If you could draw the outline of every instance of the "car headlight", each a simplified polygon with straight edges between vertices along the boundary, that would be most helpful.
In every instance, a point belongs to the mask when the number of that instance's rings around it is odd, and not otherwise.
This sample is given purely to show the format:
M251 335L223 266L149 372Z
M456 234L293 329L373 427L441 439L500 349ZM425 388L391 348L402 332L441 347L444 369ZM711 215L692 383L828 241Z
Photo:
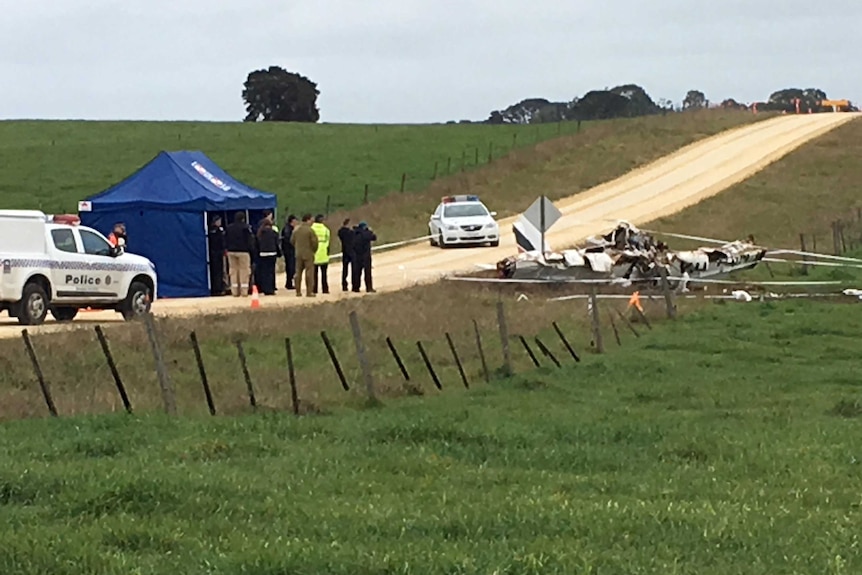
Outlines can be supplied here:
M496 227L496 223L492 222L485 225L487 226L484 227L491 229L489 228L494 228Z
M451 231L455 231L459 228L457 226L451 225L447 225L446 228L447 230Z

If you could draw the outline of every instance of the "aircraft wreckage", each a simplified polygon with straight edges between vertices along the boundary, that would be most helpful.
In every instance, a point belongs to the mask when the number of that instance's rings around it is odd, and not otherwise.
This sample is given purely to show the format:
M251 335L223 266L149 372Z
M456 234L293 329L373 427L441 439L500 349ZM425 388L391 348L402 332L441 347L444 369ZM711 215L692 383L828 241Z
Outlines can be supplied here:
M672 251L665 243L655 241L651 235L626 222L620 222L615 229L602 236L588 238L586 247L553 252L526 251L499 261L496 266L500 278L564 282L591 280L603 280L624 282L659 282L661 277L661 270L665 270L673 288L686 279L719 278L732 272L754 268L767 255L767 249L756 245L752 237L745 241L734 241L715 247L703 247L688 251Z

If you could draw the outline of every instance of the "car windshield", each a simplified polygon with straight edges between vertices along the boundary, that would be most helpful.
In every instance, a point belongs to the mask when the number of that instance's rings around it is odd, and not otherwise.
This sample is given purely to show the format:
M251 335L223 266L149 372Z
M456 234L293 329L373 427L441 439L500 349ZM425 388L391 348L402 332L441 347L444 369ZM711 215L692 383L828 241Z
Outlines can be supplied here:
M480 216L487 216L489 211L481 204L472 203L474 204L456 204L445 206L444 211L444 217L449 218L454 218Z

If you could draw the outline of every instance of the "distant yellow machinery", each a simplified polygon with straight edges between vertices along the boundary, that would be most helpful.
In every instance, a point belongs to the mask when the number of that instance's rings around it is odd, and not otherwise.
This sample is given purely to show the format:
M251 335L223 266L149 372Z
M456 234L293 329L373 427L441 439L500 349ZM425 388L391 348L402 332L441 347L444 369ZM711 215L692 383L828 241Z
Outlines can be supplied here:
M829 100L825 99L820 102L821 107L831 107L833 110L833 112L845 112L850 110L851 106L850 101L846 99L838 100Z

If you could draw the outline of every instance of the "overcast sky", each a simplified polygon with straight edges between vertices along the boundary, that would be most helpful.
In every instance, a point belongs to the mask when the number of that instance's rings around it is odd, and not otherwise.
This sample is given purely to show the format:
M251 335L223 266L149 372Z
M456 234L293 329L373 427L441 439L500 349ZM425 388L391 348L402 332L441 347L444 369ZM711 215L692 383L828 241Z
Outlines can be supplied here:
M559 0L0 0L0 118L30 118L242 120L242 85L249 71L275 64L307 76L318 83L321 122L429 122L486 118L490 112L530 96L567 101L590 90L627 83L641 84L654 99L667 98L679 103L688 89L700 89L714 102L730 96L745 102L768 97L770 92L785 87L820 87L831 97L861 101L862 2L854 0L829 5L802 0L617 0L609 3Z

